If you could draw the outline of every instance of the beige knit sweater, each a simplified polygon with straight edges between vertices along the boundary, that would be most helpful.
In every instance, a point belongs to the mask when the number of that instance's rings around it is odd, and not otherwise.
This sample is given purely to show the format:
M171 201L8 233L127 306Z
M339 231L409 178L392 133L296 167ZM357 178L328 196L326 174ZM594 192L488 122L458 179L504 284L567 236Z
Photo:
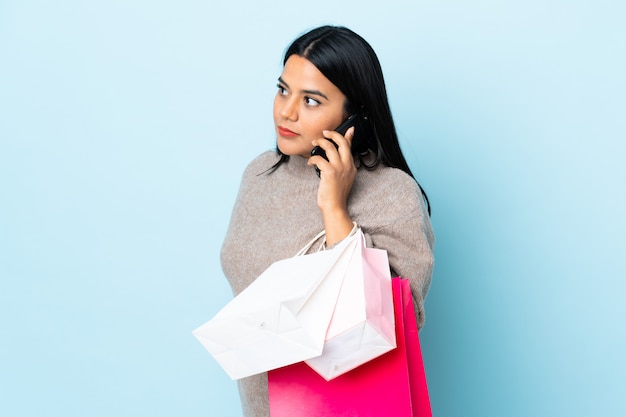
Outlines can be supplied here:
M320 180L304 158L296 156L270 174L265 173L279 158L274 151L267 151L251 162L245 170L221 253L222 268L236 295L244 289L273 262L293 256L324 228L317 202L317 189ZM392 275L410 278L419 328L425 323L423 301L430 284L434 260L433 255L434 236L419 186L410 176L398 169L380 167L373 171L359 168L348 202L348 209L351 217L362 229L366 237L367 246L387 249ZM238 380L243 410L245 417L269 417L269 412L266 373Z

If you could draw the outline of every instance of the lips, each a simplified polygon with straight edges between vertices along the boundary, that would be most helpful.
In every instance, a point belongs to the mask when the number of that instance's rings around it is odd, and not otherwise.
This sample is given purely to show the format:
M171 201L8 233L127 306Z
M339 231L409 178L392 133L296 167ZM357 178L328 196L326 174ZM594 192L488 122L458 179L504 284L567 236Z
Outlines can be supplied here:
M298 134L288 129L281 126L278 126L277 129L279 135L283 137L290 138L297 136L298 136Z

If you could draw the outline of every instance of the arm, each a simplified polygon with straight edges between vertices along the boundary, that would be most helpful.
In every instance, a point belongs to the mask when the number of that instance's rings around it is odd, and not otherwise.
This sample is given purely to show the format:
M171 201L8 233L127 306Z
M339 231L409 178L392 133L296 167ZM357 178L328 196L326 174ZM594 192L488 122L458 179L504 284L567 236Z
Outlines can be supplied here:
M386 169L387 175L369 174L367 180L356 182L354 200L356 205L354 209L356 221L361 223L368 247L375 247L387 250L392 276L401 276L410 280L419 327L424 325L424 300L430 286L434 262L434 235L425 203L421 195L421 190L415 181L407 175L397 170Z
M424 306L424 301L431 283L434 261L434 239L429 220L418 213L414 213L409 219L386 226L380 229L370 231L365 229L367 247L375 247L387 250L392 276L398 276L409 279L419 328L423 326L425 321Z
M332 246L347 237L353 228L353 221L348 212L347 201L354 182L357 171L351 151L351 143L354 133L354 126L346 132L345 137L336 132L324 131L325 137L330 138L338 145L337 150L331 142L325 139L314 140L313 145L322 147L326 153L328 161L318 156L310 157L308 165L318 165L321 171L317 200L326 233L326 241L328 246Z

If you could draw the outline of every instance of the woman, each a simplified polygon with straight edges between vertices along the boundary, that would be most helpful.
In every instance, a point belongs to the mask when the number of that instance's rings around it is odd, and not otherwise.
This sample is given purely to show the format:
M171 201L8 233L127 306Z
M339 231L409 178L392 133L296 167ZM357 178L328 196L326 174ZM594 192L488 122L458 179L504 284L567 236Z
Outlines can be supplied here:
M277 137L277 150L263 153L249 164L245 171L221 254L222 267L236 295L243 290L273 262L293 256L321 231L325 231L325 247L331 247L349 235L356 224L364 230L367 246L387 249L392 275L410 278L419 327L424 323L423 301L430 284L433 262L433 234L429 218L428 200L413 176L400 149L388 102L381 68L375 53L365 40L347 28L324 26L313 30L296 39L285 54L283 71L279 78L273 113ZM239 380L239 387L245 417L267 417L269 413L266 373ZM356 124L343 135L333 130L354 113ZM328 160L310 153L317 145L325 152Z

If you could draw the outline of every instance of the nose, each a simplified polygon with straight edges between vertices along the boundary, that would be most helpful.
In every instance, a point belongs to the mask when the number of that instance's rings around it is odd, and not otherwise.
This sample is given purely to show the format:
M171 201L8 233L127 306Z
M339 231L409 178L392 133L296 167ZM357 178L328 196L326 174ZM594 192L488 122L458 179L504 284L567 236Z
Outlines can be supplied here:
M297 101L295 97L288 97L282 101L280 109L280 115L284 118L291 121L297 121L298 117L298 110Z

